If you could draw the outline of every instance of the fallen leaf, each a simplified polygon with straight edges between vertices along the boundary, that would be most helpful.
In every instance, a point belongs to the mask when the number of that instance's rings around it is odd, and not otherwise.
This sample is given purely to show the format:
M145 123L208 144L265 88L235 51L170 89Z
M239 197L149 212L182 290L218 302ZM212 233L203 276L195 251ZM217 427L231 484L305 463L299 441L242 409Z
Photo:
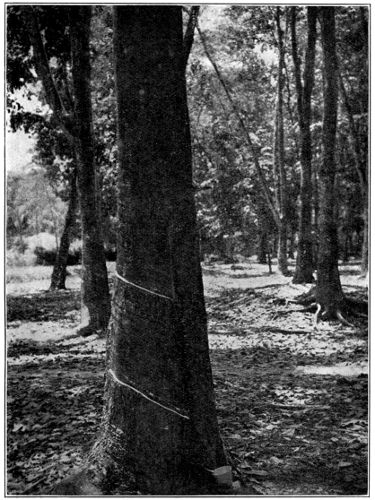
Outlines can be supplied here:
M350 462L340 461L338 465L339 468L350 467L348 466L354 465Z
M279 465L284 462L280 459L274 456L273 456L268 460L274 465Z
M18 424L14 424L13 428L13 432L24 431L26 430L26 426L24 424L20 423Z

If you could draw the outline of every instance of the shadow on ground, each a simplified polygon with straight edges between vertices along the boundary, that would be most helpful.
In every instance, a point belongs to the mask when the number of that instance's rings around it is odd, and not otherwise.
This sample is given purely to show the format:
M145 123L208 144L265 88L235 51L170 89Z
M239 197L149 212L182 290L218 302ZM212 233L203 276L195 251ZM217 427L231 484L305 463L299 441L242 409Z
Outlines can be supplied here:
M67 291L47 292L38 292L27 295L7 296L7 322L18 321L46 321L48 320L57 321L64 318L68 312L75 310L79 310L81 306L80 292L76 291L66 290Z
M228 289L207 298L210 348L220 428L233 469L235 479L262 495L363 495L367 493L367 406L368 402L367 357L367 324L365 316L353 327L343 327L335 323L322 323L317 330L313 330L313 315L295 310L301 308L295 304L283 305L274 300L292 293L289 286L265 282L256 288ZM8 354L8 402L7 409L8 441L8 495L43 495L49 493L53 485L81 465L98 432L103 399L105 354L105 340L96 338L69 337L70 324L64 327L62 320L80 308L80 293L76 291L8 296L8 321L22 323L16 327L10 323ZM223 286L222 277L237 278L229 269L218 270L214 275L216 288ZM367 300L365 289L350 293L350 298ZM254 272L266 277L265 268L254 267ZM42 334L37 336L31 331L30 324ZM53 336L43 338L51 328Z

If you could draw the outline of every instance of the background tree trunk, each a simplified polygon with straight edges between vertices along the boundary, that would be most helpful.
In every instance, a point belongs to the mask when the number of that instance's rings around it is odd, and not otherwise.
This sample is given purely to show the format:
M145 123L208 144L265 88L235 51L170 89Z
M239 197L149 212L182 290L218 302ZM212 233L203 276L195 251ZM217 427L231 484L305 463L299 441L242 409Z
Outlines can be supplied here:
M36 8L32 6L24 6L22 11L33 51L34 66L39 79L43 84L46 100L50 107L59 126L64 133L72 147L77 164L78 187L82 226L82 325L87 324L78 331L82 334L87 335L96 331L103 331L108 324L110 313L110 302L107 273L100 227L99 216L96 210L95 189L95 179L92 128L92 115L90 89L90 65L89 42L91 14L91 7L71 7L71 59L73 83L74 105L73 110L71 99L63 99L58 90L49 63L49 59L41 32ZM67 81L64 89L68 87Z
M268 234L261 230L258 233L258 238L257 259L258 263L263 264L267 264L268 242Z
M62 234L58 251L51 278L50 291L58 289L65 289L66 272L71 236L71 231L75 220L77 208L77 175L76 166L74 166L70 181L70 189L69 202Z
M188 21L184 35L183 42L183 65L186 69L188 63L189 57L194 41L194 35L196 27L197 26L200 7L198 6L191 6L189 13L189 17Z
M296 268L293 280L294 283L310 283L314 281L313 273L314 269L313 264L312 231L312 179L311 162L312 158L310 124L311 126L311 99L314 82L315 47L316 43L316 24L318 9L317 7L307 7L308 38L305 58L304 77L302 86L296 35L296 8L292 6L291 17L292 53L294 62L297 97L297 104L299 120L300 138L301 182L300 186L301 208L299 220L299 227L297 253Z
M368 238L369 234L368 213L368 195L366 192L366 196L364 201L365 205L363 215L364 222L363 235L362 251L361 260L361 272L362 276L366 276L368 274L369 246Z
M182 39L182 17L180 7L132 7L114 8L114 42L118 115L119 177L117 282L115 288L113 321L108 344L108 373L106 386L103 434L96 448L97 457L109 456L118 468L132 472L142 493L165 494L209 493L215 485L210 471L226 463L216 417L211 369L209 360L207 329L193 192L189 124L186 99ZM118 382L129 384L148 396L153 402Z
M276 185L276 204L279 213L278 230L278 251L277 251L279 271L284 275L288 275L287 248L287 228L286 205L286 183L285 162L284 139L284 124L283 101L284 75L283 76L284 60L284 33L281 27L281 10L279 6L276 9L276 21L277 43L279 53L278 70L277 93L276 115L275 122L275 141L274 164L274 173Z
M342 97L349 124L350 137L350 141L353 152L355 166L358 176L360 184L363 203L363 220L364 224L363 233L362 251L361 272L362 275L366 275L368 271L368 202L368 183L367 162L367 158L362 151L360 138L357 132L354 115L341 73L339 73L339 78L340 90ZM367 38L367 30L366 32L366 40Z
M93 140L90 80L90 58L89 45L91 14L91 6L71 7L70 14L71 47L72 55L72 70L74 97L74 119L73 141L77 164L78 186L82 226L82 278L83 324L80 333L84 335L104 331L107 327L110 315L110 301L107 272L102 238L97 208Z
M344 305L344 296L342 291L338 268L338 242L335 212L335 176L336 172L335 161L335 141L336 137L338 88L337 81L337 65L335 43L335 7L321 7L320 12L321 34L323 53L324 88L323 93L324 109L322 139L322 162L319 173L320 192L319 231L319 244L317 268L317 277L316 300L322 306L325 317L336 317L337 313L341 311Z

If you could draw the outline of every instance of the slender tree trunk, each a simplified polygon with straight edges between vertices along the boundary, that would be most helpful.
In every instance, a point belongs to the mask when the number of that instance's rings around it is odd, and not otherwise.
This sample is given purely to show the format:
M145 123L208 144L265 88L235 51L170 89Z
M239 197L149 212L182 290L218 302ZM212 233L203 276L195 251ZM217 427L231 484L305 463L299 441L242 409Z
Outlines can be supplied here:
M361 260L361 275L365 277L368 273L369 248L368 235L369 230L368 219L368 196L367 194L364 202L365 204L363 215L364 222L363 235L362 251Z
M279 213L278 236L278 269L284 275L288 275L287 248L287 229L286 206L286 184L285 161L284 137L283 100L284 77L283 73L284 61L284 33L281 27L280 16L280 7L276 7L276 20L277 40L279 55L277 93L276 117L275 122L275 143L274 166L274 173L276 181L276 189L277 205Z
M77 180L76 167L74 167L70 181L70 191L69 202L59 248L52 274L51 279L50 291L53 291L57 289L65 289L66 272L71 236L71 232L75 219L77 208Z
M90 59L89 44L91 13L91 6L73 6L70 11L71 15L70 23L74 101L75 126L73 132L73 141L77 164L78 186L82 226L82 271L83 277L82 284L83 320L80 332L83 335L105 331L110 317L110 300L106 264L97 206L93 140L90 77Z
M182 44L182 20L180 7L143 7L127 6L114 8L114 43L118 116L119 178L117 279L115 288L113 322L108 342L108 371L106 387L103 432L94 453L99 460L105 456L120 469L130 471L135 477L141 492L163 495L209 493L215 485L210 471L227 464L216 418L212 378L208 349L207 328L199 254L199 246L193 191L189 124L186 99Z
M335 317L342 311L345 302L340 280L338 268L338 247L337 224L335 216L335 207L336 195L334 187L336 170L335 163L335 146L337 119L337 99L338 95L335 26L335 7L322 7L320 11L321 33L323 53L324 89L323 93L324 101L324 109L322 139L322 162L319 173L320 195L319 232L319 245L317 269L317 280L316 297L317 303L323 308L323 313L326 318Z
M258 234L258 263L263 264L267 264L268 241L268 234L261 230Z
M198 6L191 6L189 14L189 18L184 36L183 43L183 61L182 63L185 68L187 67L189 57L194 41L194 37L195 29L197 25L200 7Z
M342 255L342 261L344 262L348 262L350 256L349 253L349 245L350 237L346 231L344 234L344 247Z
M285 276L289 275L288 274L287 248L287 233L286 220L282 218L282 223L278 230L278 243L277 250L278 268L281 273Z
M294 233L292 232L290 236L290 242L288 250L288 258L293 260L294 258Z
M314 82L315 48L316 42L316 24L318 9L317 7L307 7L308 38L305 59L303 86L301 81L300 68L296 37L296 8L293 6L291 20L292 46L292 53L294 62L300 134L301 183L300 186L301 208L299 220L299 226L296 267L295 273L293 279L293 283L310 283L314 281L313 273L312 224L311 220L312 208L312 178L311 163L312 159L311 136L310 130L311 122L311 99Z
M313 172L313 223L312 230L313 228L312 241L312 253L313 269L316 270L317 263L318 247L319 246L318 239L318 231L319 209L319 190L318 171L318 167L314 165Z

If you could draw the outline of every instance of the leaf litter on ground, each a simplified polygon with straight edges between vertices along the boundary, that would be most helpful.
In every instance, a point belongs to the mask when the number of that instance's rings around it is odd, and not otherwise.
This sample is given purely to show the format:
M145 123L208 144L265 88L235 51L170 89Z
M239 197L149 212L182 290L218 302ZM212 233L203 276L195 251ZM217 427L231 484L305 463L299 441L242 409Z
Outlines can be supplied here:
M295 304L282 305L281 298L291 300L309 288L290 284L291 279L276 274L268 275L267 267L248 260L237 267L218 263L203 266L209 324L209 338L220 429L236 478L244 489L264 495L353 495L367 493L367 325L364 320L353 328L322 322L314 332L312 315L305 312L277 313L292 310ZM47 294L49 274L43 268L33 286L32 271L26 273L28 282L10 279L11 288L8 292L8 397L7 414L8 436L8 494L47 495L56 483L82 465L98 430L103 397L105 362L105 341L95 336L85 339L72 335L79 320L79 272L72 273L68 282L72 289L61 293ZM351 272L346 275L343 268L344 291L367 298L365 286Z

